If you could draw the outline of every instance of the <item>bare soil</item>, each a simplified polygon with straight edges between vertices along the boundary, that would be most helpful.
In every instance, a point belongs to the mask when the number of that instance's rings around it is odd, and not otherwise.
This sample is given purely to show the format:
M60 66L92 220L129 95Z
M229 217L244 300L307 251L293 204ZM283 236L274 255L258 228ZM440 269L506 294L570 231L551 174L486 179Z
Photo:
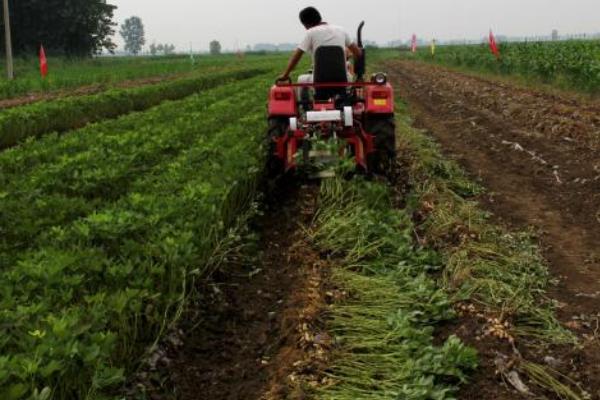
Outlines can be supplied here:
M172 75L129 80L108 84L96 84L67 89L55 90L48 92L33 92L29 94L7 99L0 99L0 110L17 107L42 101L46 101L69 97L83 96L97 94L112 88L127 89L156 84L184 77L188 74L172 74Z
M582 383L594 399L600 399L600 345L598 322L600 309L600 105L567 95L553 94L456 72L435 65L406 61L394 61L387 65L393 83L401 96L408 102L416 127L424 129L440 143L445 154L456 160L489 190L481 199L483 206L493 214L496 222L518 229L536 228L540 235L540 242L551 272L560 282L549 294L559 303L559 317L565 326L579 334L584 349L552 349L563 364L562 370ZM482 353L483 365L473 385L463 391L461 398L513 398L519 397L494 376L494 354L499 348L489 344L474 343ZM473 343L470 322L464 321L453 329L468 341Z
M308 242L303 228L309 225L316 210L318 185L295 186L281 188L268 202L268 208L257 222L256 231L260 233L259 252L255 266L231 265L213 276L203 295L205 302L201 305L200 317L181 327L184 333L182 346L170 355L169 378L173 396L168 399L252 400L303 399L305 394L299 381L306 382L325 362L327 351L326 334L320 332L326 302L328 263ZM155 398L165 399L164 393Z

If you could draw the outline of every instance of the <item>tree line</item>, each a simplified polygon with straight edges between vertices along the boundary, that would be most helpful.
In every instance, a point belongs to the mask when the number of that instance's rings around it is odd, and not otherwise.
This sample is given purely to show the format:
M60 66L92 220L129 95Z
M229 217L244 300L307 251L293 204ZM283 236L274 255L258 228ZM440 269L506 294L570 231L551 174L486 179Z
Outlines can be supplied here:
M13 46L14 51L17 56L36 54L41 45L54 54L61 54L71 56L86 56L98 53L105 49L112 52L116 46L111 37L115 32L113 18L116 7L105 0L9 0ZM0 25L0 29L4 33L4 21ZM2 50L4 50L4 41L1 41Z
M13 49L15 56L30 56L38 54L41 44L49 54L79 57L89 56L106 51L113 53L117 46L112 40L117 25L113 20L116 6L105 0L9 0ZM125 20L121 26L119 32L125 43L124 49L131 54L138 55L146 43L144 27L141 18L134 16ZM176 47L171 44L153 44L148 47L152 55L162 54L167 55L174 53ZM221 54L221 45L217 40L210 42L210 53ZM0 17L0 32L4 32L4 20ZM0 51L4 52L4 40L0 40Z

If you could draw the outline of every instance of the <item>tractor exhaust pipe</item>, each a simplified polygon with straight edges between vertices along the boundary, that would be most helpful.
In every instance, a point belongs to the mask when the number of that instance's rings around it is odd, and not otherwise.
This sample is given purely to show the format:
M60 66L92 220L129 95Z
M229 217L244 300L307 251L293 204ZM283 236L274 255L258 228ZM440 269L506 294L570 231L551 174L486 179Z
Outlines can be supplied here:
M357 76L356 81L359 82L364 82L364 77L366 70L366 56L362 38L362 31L366 22L362 21L358 27L357 36L357 43L358 47L362 50L362 55L354 62L356 63L355 68L355 72Z

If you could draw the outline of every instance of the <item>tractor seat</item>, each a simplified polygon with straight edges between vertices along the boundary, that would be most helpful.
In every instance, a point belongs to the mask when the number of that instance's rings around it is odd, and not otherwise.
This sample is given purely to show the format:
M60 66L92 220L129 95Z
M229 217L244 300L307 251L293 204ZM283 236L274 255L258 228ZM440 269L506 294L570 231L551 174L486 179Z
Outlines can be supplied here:
M316 49L314 63L314 83L348 83L348 78L346 64L346 57L344 48L337 46L321 46ZM318 88L315 92L315 101L326 101L337 96L346 96L347 92L346 88Z

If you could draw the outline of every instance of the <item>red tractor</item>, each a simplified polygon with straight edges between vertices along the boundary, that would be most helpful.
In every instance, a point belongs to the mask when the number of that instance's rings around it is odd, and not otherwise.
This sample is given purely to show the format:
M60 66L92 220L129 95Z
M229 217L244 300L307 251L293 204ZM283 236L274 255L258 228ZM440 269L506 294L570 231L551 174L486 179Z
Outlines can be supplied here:
M299 165L319 156L313 148L315 141L327 142L337 138L343 144L339 149L340 156L352 156L358 169L367 173L386 174L391 166L396 154L395 143L394 92L384 73L374 74L368 82L364 82L365 64L364 48L363 56L355 65L356 78L354 82L349 79L344 48L323 46L316 50L314 62L314 72L310 83L277 82L270 90L268 106L269 128L269 154L268 167L271 175L280 175L297 169ZM358 32L358 45L362 48L361 34L364 23L361 23Z

